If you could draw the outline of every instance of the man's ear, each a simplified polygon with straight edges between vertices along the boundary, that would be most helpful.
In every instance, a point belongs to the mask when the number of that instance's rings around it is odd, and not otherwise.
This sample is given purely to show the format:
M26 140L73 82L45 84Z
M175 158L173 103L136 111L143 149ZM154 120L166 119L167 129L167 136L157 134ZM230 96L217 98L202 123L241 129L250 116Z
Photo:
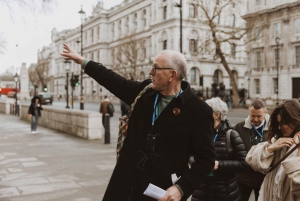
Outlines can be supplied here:
M178 75L177 71L173 70L172 73L171 78L170 76L170 81L171 81L177 78L178 76Z

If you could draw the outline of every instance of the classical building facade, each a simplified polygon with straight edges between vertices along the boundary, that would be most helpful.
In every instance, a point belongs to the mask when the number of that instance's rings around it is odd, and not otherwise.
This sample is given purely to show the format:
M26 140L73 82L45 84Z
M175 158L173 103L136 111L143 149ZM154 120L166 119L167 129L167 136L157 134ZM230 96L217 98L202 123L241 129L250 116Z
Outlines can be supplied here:
M255 98L256 97L270 99L283 99L300 98L300 4L299 0L272 0L268 1L260 0L249 0L248 5L248 13L243 17L247 22L254 25L254 27L248 38L252 40L246 47L248 55L247 65L249 70L247 76L249 79L250 97Z
M62 44L66 43L72 46L76 51L81 52L81 42L83 46L83 56L90 59L101 62L105 66L114 70L119 69L119 73L127 77L128 79L143 80L150 77L149 72L152 67L152 63L155 56L161 51L165 49L180 50L180 12L179 8L174 6L176 0L124 0L123 3L108 10L103 8L103 3L99 2L92 14L83 21L82 42L81 39L81 26L71 30L66 30L59 32L54 28L52 32L53 60L51 64L53 75L52 82L54 95L65 95L66 75L63 58L59 54L62 50ZM199 20L201 13L200 8L191 0L183 1L182 10L182 17L183 21L182 26L182 51L188 62L188 69L186 78L195 90L204 90L204 95L206 88L211 88L212 84L224 84L228 90L230 87L230 80L228 74L218 59L215 59L215 52L207 50L211 44L206 42L211 35L208 25ZM246 58L243 45L234 47L234 54L231 46L225 44L223 49L227 55L227 60L230 68L234 74L239 88L246 88L247 82L245 75L247 71L246 64ZM100 86L92 79L85 75L83 77L83 92L86 101L99 101L100 97L105 94L110 94L107 90ZM81 66L71 62L70 74L79 75L81 70ZM220 26L227 26L233 19L225 15L220 20ZM80 96L80 87L75 87L74 96ZM243 20L236 20L237 26L243 26ZM134 68L134 70L127 70L130 68Z

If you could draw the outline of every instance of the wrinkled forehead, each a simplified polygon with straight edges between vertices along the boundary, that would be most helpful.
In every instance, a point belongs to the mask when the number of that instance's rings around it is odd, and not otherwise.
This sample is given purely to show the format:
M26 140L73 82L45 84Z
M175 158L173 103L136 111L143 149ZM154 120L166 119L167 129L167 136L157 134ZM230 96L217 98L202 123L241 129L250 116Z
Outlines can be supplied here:
M266 113L266 112L264 108L256 109L254 107L250 107L249 110L250 115L255 116L263 116L264 117Z

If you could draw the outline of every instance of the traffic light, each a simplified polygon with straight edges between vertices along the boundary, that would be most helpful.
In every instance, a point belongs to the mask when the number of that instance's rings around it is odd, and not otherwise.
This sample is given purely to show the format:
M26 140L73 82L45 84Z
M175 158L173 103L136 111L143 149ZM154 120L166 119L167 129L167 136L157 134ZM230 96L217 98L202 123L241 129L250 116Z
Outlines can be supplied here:
M45 84L43 90L44 88L44 92L47 92L47 86Z
M74 84L76 87L79 86L79 75L74 75Z
M70 81L71 87L75 87L74 77L72 76L70 79Z
M37 85L33 86L35 87L35 91L38 91L38 86Z

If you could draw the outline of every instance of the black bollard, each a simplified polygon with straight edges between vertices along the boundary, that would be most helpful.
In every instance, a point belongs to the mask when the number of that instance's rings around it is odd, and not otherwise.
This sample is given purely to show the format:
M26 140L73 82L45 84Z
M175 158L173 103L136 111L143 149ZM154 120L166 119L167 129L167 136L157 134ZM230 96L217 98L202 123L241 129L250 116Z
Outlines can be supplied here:
M105 127L105 135L104 137L105 141L104 143L106 144L110 144L110 116L109 114L105 114L104 129Z

